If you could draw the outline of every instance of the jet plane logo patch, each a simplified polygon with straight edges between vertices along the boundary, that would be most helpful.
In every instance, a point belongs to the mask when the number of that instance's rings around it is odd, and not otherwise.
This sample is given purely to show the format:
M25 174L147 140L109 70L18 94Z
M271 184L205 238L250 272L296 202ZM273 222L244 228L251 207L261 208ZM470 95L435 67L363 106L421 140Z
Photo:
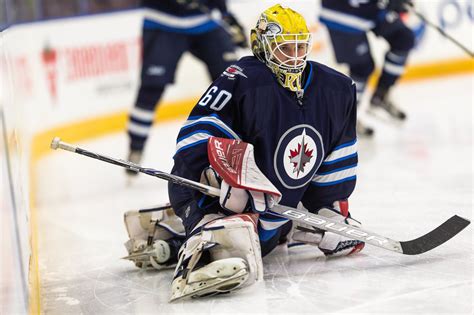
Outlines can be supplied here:
M280 139L275 153L274 162L275 171L280 181L284 187L291 189L296 189L305 186L313 177L316 171L319 167L322 161L324 154L324 150L321 136L318 131L309 125L298 125L286 131Z
M233 80L237 77L235 76L241 76L245 78L249 78L245 75L242 68L238 66L234 65L232 65L228 67L227 66L226 70L221 74L228 77L228 79Z
M296 178L298 178L301 172L302 175L305 171L305 166L310 162L313 157L313 153L314 149L308 149L308 143L305 143L305 130L303 130L303 134L301 138L301 142L297 145L298 147L294 150L290 150L290 155L287 157L290 159L290 163L292 163L294 168L292 173L295 174L296 172Z

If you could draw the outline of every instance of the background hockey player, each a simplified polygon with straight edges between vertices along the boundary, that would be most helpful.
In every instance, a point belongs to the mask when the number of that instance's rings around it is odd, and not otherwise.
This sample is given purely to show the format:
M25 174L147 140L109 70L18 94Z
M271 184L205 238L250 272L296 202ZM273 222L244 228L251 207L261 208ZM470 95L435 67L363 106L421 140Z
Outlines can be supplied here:
M267 213L274 203L295 207L300 204L312 212L355 225L360 224L349 216L347 199L355 188L357 159L356 140L356 88L351 79L321 64L306 60L311 44L311 35L302 16L291 9L276 5L263 12L251 34L251 45L254 56L243 58L228 68L205 92L179 132L174 160L173 174L220 188L221 198L210 198L185 187L169 184L169 195L172 206L183 222L187 239L181 250L172 286L171 300L192 296L200 296L228 292L249 285L262 278L262 257L286 239L317 245L326 255L347 255L361 250L364 244L328 232L324 233L308 226L293 226L289 221ZM253 145L256 163L262 173L256 181L270 181L281 194L281 199L275 195L254 190L245 190L229 185L209 165L207 143L210 136L242 140Z
M389 92L403 73L410 50L414 47L415 37L413 33L403 22L400 18L399 13L406 11L406 6L411 4L411 0L342 0L338 1L328 0L322 0L322 5L320 21L327 26L337 61L349 65L351 79L355 81L357 88L358 100L360 100L365 90L369 76L373 73L375 66L370 50L367 33L372 32L376 35L385 39L390 46L390 50L386 53L382 72L370 102L369 111L375 114L381 114L397 120L404 120L407 116L402 110L395 106L389 98ZM358 134L369 136L373 134L373 129L359 123Z
M176 67L183 53L188 51L205 63L212 80L216 79L225 68L232 62L236 60L235 51L236 45L245 46L246 42L242 28L233 16L227 10L225 0L142 0L142 5L147 9L143 23L142 38L143 60L141 74L141 83L134 107L129 115L128 130L130 141L128 160L139 164L153 121L155 108L165 89L166 85L173 82ZM227 28L226 31L211 15L211 11L220 12ZM131 171L127 172L132 175L138 173Z

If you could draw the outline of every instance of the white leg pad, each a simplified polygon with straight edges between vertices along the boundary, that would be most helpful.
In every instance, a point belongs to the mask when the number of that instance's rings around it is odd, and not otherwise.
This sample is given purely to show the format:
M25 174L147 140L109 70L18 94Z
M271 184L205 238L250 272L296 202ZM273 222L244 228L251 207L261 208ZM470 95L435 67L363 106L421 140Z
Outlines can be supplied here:
M197 297L208 296L233 291L244 285L247 281L249 276L247 264L242 258L228 258L213 262L195 271L191 272L188 279L185 279L181 277L174 279L172 286L172 293L170 301L174 301L178 299L182 299L188 297Z
M170 207L164 210L147 212L133 211L127 211L124 215L124 222L129 238L125 245L129 255L123 258L133 261L137 267L144 268L153 267L160 270L164 267L169 267L161 264L170 258L170 250L168 245L165 241L178 236L184 237L184 227L180 218L175 214L173 209Z
M189 296L200 296L232 291L252 284L263 279L263 267L259 240L256 227L257 214L239 214L215 220L208 223L203 227L201 232L188 239L180 254L180 260L176 269L176 274L183 273L173 281L171 299L172 301ZM210 251L211 263L195 270L194 269L202 254L206 250ZM183 262L188 263L185 267Z

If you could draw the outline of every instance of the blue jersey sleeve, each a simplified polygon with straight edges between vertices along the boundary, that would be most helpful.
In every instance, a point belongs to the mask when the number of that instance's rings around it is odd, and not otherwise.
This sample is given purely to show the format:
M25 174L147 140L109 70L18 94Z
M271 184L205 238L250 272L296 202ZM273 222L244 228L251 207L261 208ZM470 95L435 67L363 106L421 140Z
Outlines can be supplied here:
M195 180L199 180L200 174L205 167L209 166L207 154L207 146L208 138L212 136L233 139L241 139L238 128L239 112L240 95L238 87L238 79L231 80L223 75L211 84L211 85L203 95L193 109L188 118L181 128L176 141L176 151L174 156L175 164L175 170L178 168L186 168L186 177Z
M302 199L303 204L309 211L315 211L324 206L331 206L335 201L347 199L354 190L356 182L356 171L358 159L357 150L356 125L356 109L357 111L355 85L353 84L347 89L347 93L344 117L341 118L342 126L339 133L322 163L312 180Z

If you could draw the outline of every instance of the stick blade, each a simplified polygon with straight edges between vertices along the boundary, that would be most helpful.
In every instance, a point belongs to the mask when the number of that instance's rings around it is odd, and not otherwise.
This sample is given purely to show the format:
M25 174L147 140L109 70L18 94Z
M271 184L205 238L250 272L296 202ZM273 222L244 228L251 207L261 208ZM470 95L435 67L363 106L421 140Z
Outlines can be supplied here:
M449 219L445 222L430 232L416 239L404 242L400 242L402 248L403 254L410 255L417 255L431 250L435 248L444 243L456 235L466 227L470 224L470 221L459 216L455 215Z

